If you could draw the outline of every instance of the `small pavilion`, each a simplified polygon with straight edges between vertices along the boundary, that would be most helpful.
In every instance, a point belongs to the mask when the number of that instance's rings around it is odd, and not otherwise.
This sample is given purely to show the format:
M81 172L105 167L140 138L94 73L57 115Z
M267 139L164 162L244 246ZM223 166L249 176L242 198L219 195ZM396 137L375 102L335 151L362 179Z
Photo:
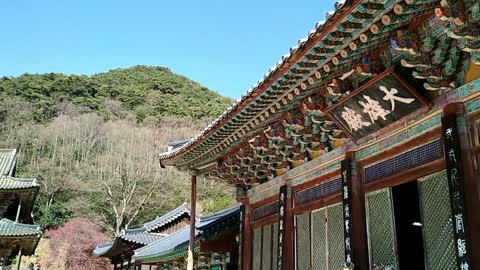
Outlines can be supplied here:
M9 266L15 256L18 256L16 269L19 269L21 259L23 255L33 255L42 233L40 227L36 225L32 225L32 216L31 214L34 202L39 190L39 186L36 179L15 178L16 166L16 149L0 149L0 266Z

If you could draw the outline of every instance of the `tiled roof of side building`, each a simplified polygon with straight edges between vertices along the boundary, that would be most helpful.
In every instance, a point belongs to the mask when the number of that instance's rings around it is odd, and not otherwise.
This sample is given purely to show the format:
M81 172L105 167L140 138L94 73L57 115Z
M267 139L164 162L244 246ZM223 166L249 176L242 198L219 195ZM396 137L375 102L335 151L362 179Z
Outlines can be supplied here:
M238 215L240 211L240 207L241 206L238 205L231 207L212 214L210 215L201 216L199 221L195 227L201 231L202 231L213 225L233 216Z
M27 236L36 235L41 236L42 232L40 227L36 225L31 225L27 224L17 223L11 220L4 218L0 220L0 237L21 236Z
M183 248L188 244L190 235L190 227L186 227L173 234L139 249L135 250L135 254L132 258L138 259L155 257L165 255L169 256L170 252ZM213 214L200 217L196 226L195 235L197 239L201 234L210 227L215 225L224 220L239 214L240 206L236 206L222 210Z
M137 228L133 229L123 229L119 237L130 242L146 245L157 240L164 238L167 235L160 234L150 233L144 228Z
M97 256L101 256L107 252L112 248L113 244L112 242L108 242L108 243L101 244L96 247L93 252L94 255Z
M36 180L37 179L29 179L10 177L12 176L1 175L0 178L0 190L7 190L26 189L35 188L39 187L39 185Z
M186 143L170 152L160 153L160 160L166 160L179 155L200 141L208 137L217 130L219 130L223 125L224 120L234 117L236 111L255 102L255 97L261 95L261 93L271 85L275 83L276 79L272 80L276 75L283 74L287 70L283 67L288 65L293 62L298 55L301 57L305 52L306 45L315 41L314 39L321 33L326 30L333 21L355 1L351 0L342 0L336 2L334 11L327 12L326 16L326 20L321 21L316 24L314 29L309 31L307 37L298 40L297 45L291 47L288 53L286 54L271 68L264 75L258 82L227 109L199 134L192 138Z
M154 242L146 246L139 249L135 250L135 254L133 257L135 260L143 258L165 254L176 249L184 246L188 244L190 233L190 227L185 227L177 232L162 239ZM196 238L199 232L196 229L195 234Z
M11 176L14 170L15 163L16 157L16 149L0 149L0 175L7 175Z
M126 229L122 230L120 234L116 237L114 241L103 244L97 246L93 252L94 256L101 256L105 255L108 256L122 249L126 245L138 245L143 246L161 239L166 236L161 234L149 233L143 226L142 228Z
M163 226L173 221L178 218L184 214L186 214L190 215L190 210L186 203L183 203L183 204L174 209L167 213L161 216L160 216L149 222L144 223L144 227L148 230L146 231L151 231Z

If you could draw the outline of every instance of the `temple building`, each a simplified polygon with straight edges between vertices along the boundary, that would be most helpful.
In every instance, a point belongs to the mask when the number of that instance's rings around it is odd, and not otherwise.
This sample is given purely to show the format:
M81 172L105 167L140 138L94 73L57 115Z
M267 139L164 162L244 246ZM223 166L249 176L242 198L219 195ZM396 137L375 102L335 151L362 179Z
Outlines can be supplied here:
M16 149L0 149L0 269L11 269L12 259L17 255L17 264L15 269L19 269L21 259L23 255L29 256L34 254L37 245L43 233L38 225L32 225L32 217L31 213L36 196L39 190L39 186L36 179L27 179L15 177L16 165Z
M195 269L202 270L217 270L238 269L238 253L239 249L237 238L239 232L240 208L238 205L218 212L213 214L199 217L195 226L195 239L194 248L195 252L194 265ZM190 236L190 229L186 227L174 233L143 247L136 250L133 257L139 269L166 269L170 270L177 269L186 269L186 263L188 255L188 248Z
M241 202L240 267L245 270L340 269L480 269L480 101L480 2L471 0L347 0L337 2L334 10L265 74L261 80L203 131L186 143L160 155L161 166L172 166L192 174L192 210L195 206L197 176L202 174L236 186L236 198ZM193 269L196 255L195 226L191 223L188 270Z
M171 234L188 227L190 220L190 210L185 202L183 204L163 215L158 217L151 221L144 224L141 228L123 229L115 238L112 242L97 246L93 253L95 256L108 257L113 265L115 270L119 269L134 269L135 265L135 260L131 260L135 250L137 249L164 238Z

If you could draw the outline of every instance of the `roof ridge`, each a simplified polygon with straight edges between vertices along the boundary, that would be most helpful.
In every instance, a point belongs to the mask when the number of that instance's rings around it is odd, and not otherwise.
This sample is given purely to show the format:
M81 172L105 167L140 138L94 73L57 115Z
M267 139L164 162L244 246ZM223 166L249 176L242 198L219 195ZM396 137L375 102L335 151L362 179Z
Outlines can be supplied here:
M146 222L142 225L149 231L153 230L165 225L174 220L185 213L189 214L190 216L190 209L185 201L183 203L172 210L166 213L161 216L157 216L154 220L147 222Z
M129 234L138 233L147 232L145 227L141 227L139 228L123 229L122 230L123 233L125 234Z
M215 217L217 217L223 214L227 213L231 211L234 212L238 209L240 208L240 204L237 204L237 205L224 209L221 210L211 214L200 216L199 219L200 222L208 220L210 220Z
M100 248L108 246L113 244L113 242L106 242L108 243L99 244L95 247Z

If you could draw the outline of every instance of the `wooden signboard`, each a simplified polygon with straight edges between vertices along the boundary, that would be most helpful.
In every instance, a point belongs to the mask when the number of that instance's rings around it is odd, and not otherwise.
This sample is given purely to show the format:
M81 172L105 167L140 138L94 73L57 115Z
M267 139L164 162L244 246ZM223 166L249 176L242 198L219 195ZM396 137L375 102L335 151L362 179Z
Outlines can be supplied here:
M342 200L344 223L344 238L345 258L345 262L352 263L353 258L352 251L352 226L353 228L352 219L352 205L351 201L352 187L352 180L350 166L350 159L346 159L341 162L341 168L342 190Z
M285 233L284 231L286 219L286 205L288 192L288 188L287 185L284 185L280 187L279 196L279 207L278 211L279 217L278 225L279 223L278 230L278 242L277 246L278 248L276 262L277 260L277 269L280 270L282 269L285 238Z
M453 233L455 242L457 263L458 269L472 269L471 262L471 250L468 235L469 230L465 207L465 198L463 165L461 157L460 140L458 136L458 132L456 115L454 114L442 117L442 123L443 139L445 151L445 159L446 161L450 200L451 206L451 216Z
M392 68L375 77L369 82L353 92L345 98L328 110L329 115L356 141L361 138L380 130L422 108L428 107L428 103L405 83L400 77L393 72Z

